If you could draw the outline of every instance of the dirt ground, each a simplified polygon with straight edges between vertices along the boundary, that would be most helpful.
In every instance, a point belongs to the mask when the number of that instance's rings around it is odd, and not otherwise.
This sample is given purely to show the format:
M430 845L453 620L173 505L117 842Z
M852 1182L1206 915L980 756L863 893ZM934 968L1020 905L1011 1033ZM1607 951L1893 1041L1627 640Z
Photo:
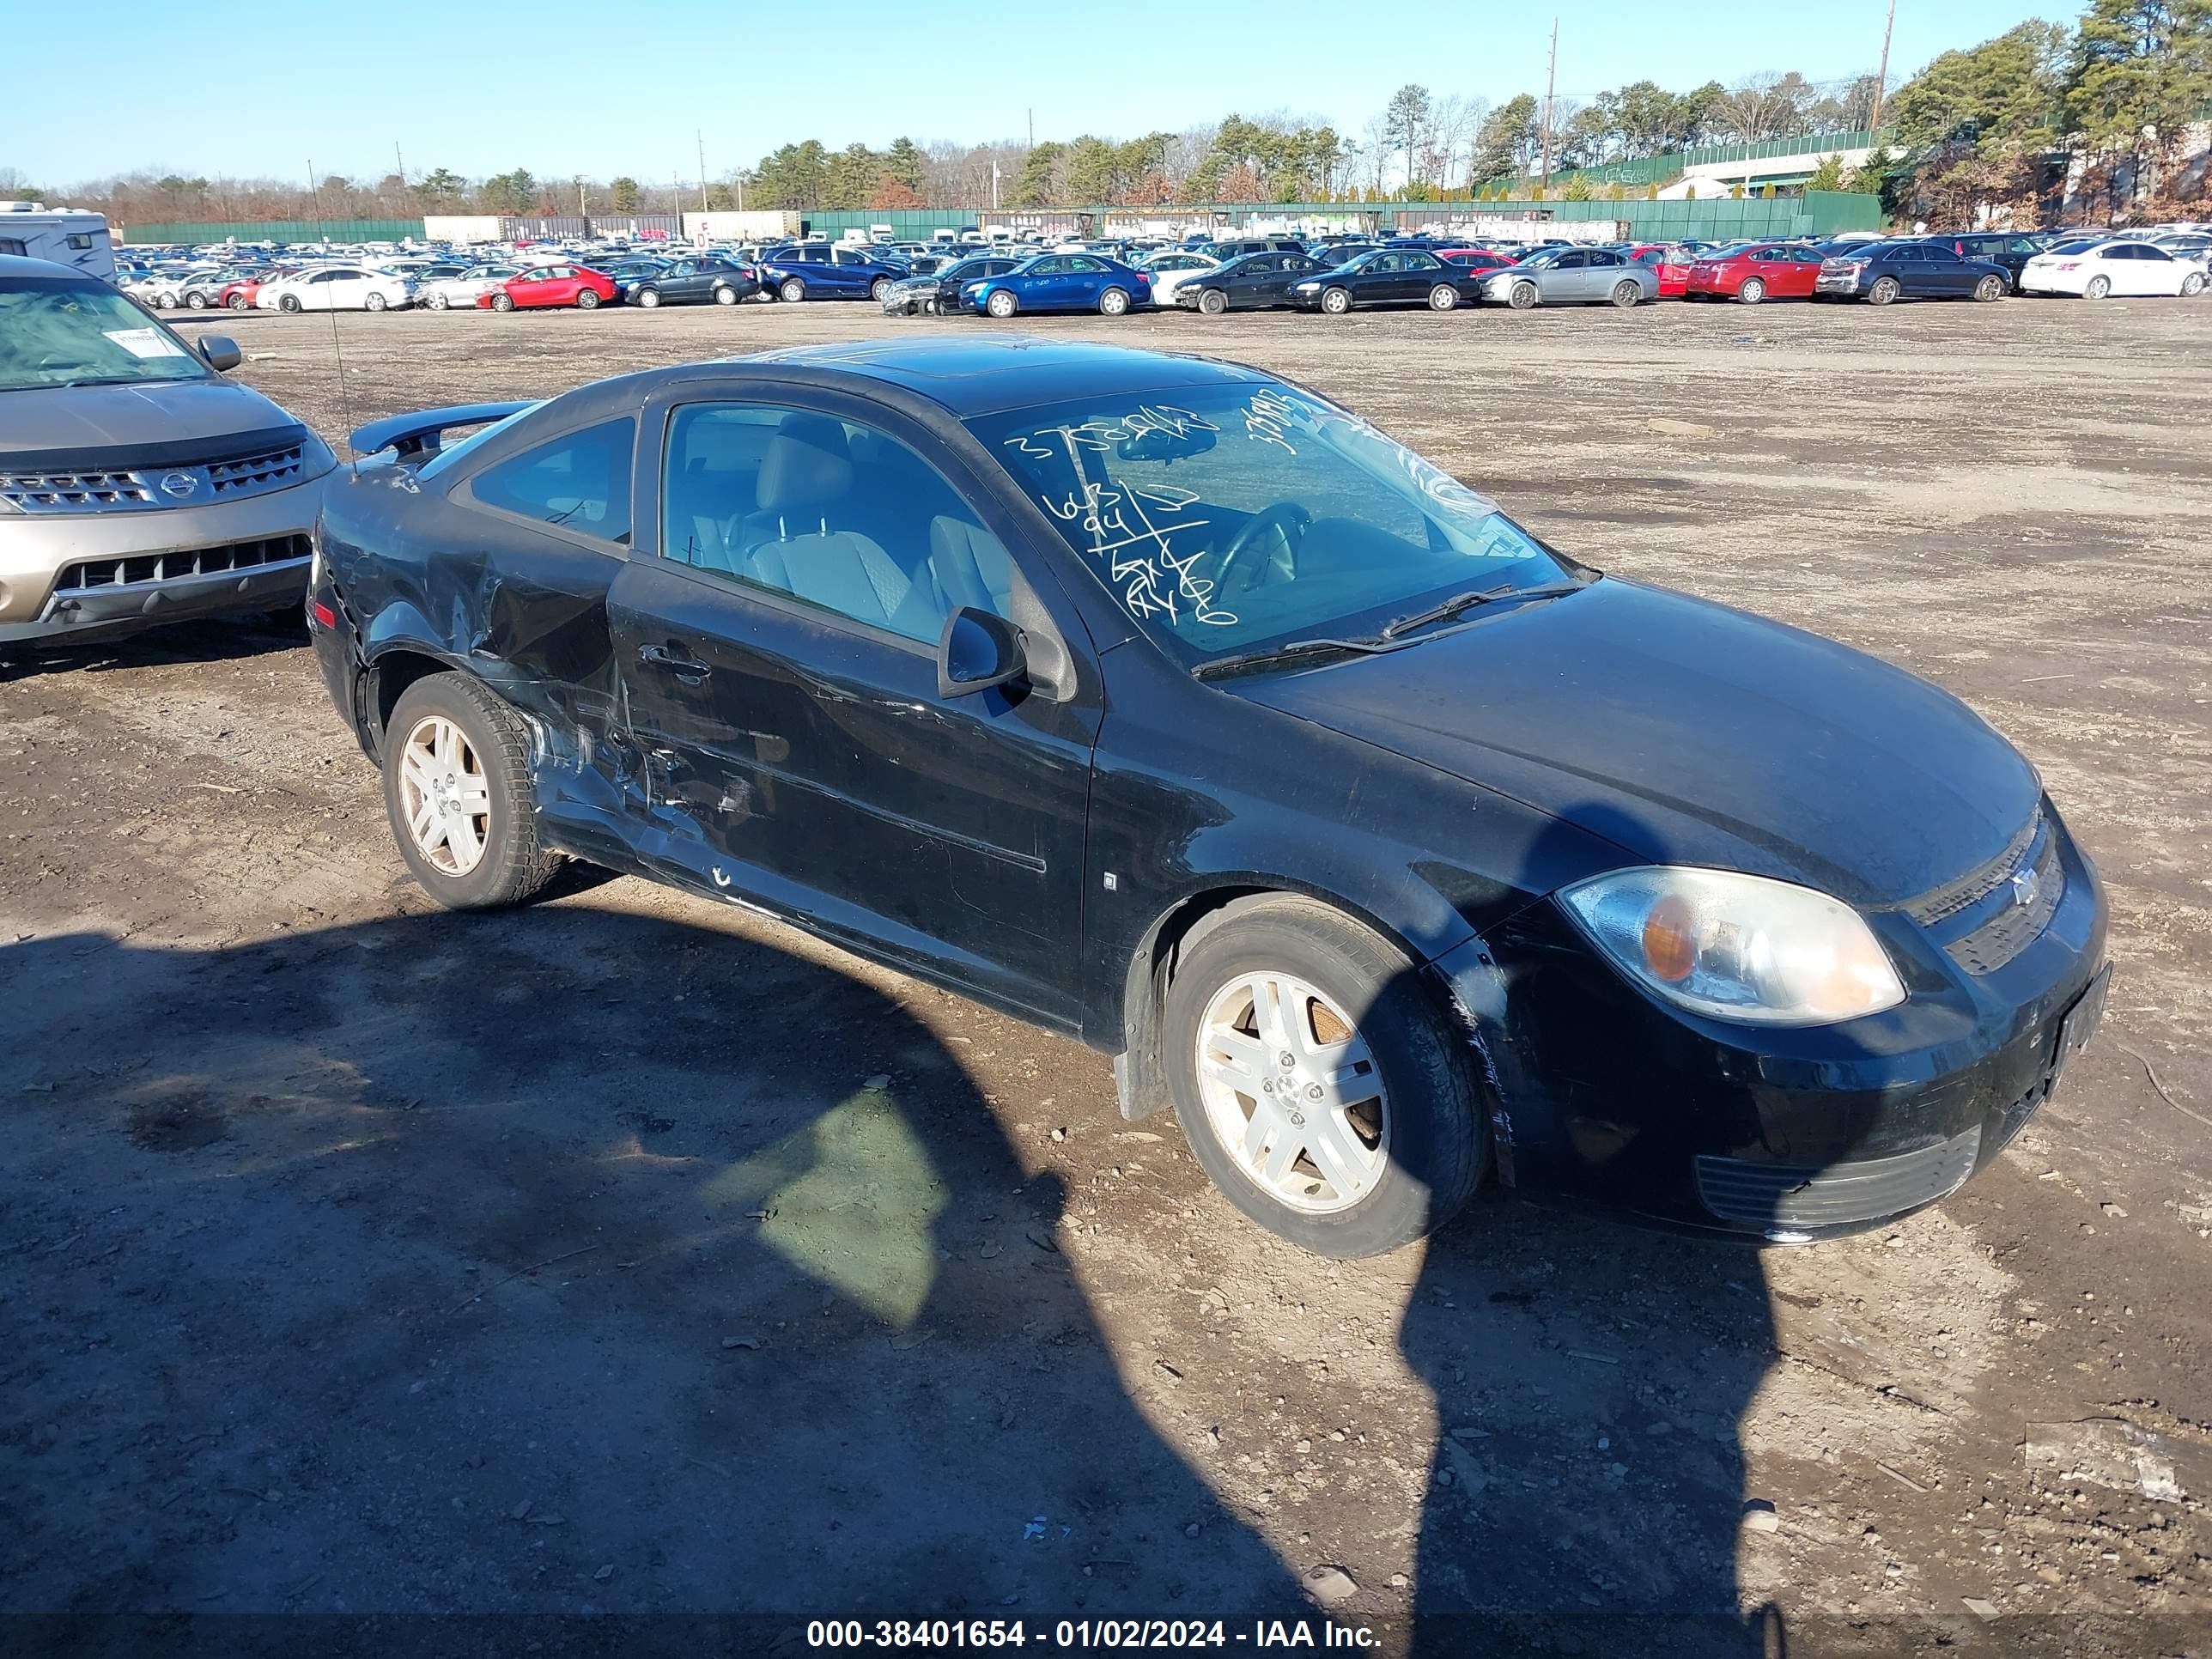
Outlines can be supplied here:
M1946 684L2025 749L2110 883L2116 978L2106 1032L2017 1144L1964 1192L1893 1231L1792 1252L1719 1249L1491 1196L1425 1250L1338 1267L1258 1234L1210 1192L1171 1121L1120 1122L1104 1059L766 924L630 879L574 878L530 911L480 919L437 914L403 877L371 773L326 702L301 635L264 627L198 626L0 672L0 1613L775 1613L787 1645L806 1615L1211 1616L1310 1608L1393 1632L1408 1612L1468 1614L1423 1650L1469 1652L1506 1632L1559 1652L1648 1650L2212 1652L2212 301L1711 307L1440 315L1038 319L1022 327L1241 358L1298 377L1372 416L1579 556L1836 635ZM550 393L599 374L793 342L963 325L818 305L554 314L222 318L257 385L328 434L410 406Z

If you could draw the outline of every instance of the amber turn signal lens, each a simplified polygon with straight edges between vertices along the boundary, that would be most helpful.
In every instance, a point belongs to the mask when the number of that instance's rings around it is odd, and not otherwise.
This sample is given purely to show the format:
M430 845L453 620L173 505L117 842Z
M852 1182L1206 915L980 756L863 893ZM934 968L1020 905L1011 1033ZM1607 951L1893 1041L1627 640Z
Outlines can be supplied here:
M1641 934L1648 969L1657 979L1668 983L1679 983L1687 979L1696 963L1696 947L1692 932L1695 924L1690 904L1678 896L1670 895L1660 899L1649 912Z

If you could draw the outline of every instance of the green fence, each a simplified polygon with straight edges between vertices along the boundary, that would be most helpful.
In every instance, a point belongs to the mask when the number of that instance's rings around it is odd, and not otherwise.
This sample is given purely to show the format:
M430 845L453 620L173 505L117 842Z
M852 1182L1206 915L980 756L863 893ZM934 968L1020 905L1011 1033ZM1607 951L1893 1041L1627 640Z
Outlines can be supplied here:
M256 222L236 223L193 222L132 224L118 227L123 244L185 244L196 246L225 241L301 243L327 240L340 243L421 240L424 234L423 220L401 219Z

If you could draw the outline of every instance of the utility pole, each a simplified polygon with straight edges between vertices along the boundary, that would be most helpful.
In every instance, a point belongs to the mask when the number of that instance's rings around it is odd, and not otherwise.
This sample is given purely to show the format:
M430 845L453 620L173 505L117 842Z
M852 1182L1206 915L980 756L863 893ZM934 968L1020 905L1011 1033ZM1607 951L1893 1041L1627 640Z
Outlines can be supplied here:
M703 149L703 131L697 134L699 173L702 214L708 210L707 177Z
M1547 73L1547 86L1540 126L1541 162L1541 188L1547 197L1551 160L1552 120L1555 93L1558 21L1556 15L1552 33Z
M1882 46L1869 121L1869 135L1878 134L1886 89L1887 65L1890 50L1895 9L1895 0L1889 0Z
M574 175L573 181L576 186L578 193L579 218L587 217L585 187L580 175Z
M1028 130L1028 143L1030 149L1035 148L1034 124L1034 111L1033 106L1027 111Z
M404 161L399 142L395 140L395 162L396 173L404 188L406 181Z

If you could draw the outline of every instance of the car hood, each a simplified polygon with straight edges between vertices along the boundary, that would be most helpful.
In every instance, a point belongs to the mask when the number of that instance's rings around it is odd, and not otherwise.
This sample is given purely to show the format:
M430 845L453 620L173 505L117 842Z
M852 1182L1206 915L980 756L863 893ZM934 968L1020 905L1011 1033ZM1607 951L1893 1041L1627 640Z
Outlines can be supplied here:
M1734 869L1809 884L1862 907L1895 903L1917 896L1996 856L2034 811L2040 785L2027 761L1963 702L1919 678L1837 643L1717 605L1611 577L1564 598L1504 607L1459 629L1389 653L1337 660L1316 669L1221 681L1225 689L1502 793L1615 842L1639 860Z
M116 465L128 465L128 451L155 445L167 447L193 441L213 441L245 434L296 433L303 430L297 420L256 391L234 382L211 378L205 380L131 386L30 388L0 393L0 461L27 453L126 452L114 458Z

